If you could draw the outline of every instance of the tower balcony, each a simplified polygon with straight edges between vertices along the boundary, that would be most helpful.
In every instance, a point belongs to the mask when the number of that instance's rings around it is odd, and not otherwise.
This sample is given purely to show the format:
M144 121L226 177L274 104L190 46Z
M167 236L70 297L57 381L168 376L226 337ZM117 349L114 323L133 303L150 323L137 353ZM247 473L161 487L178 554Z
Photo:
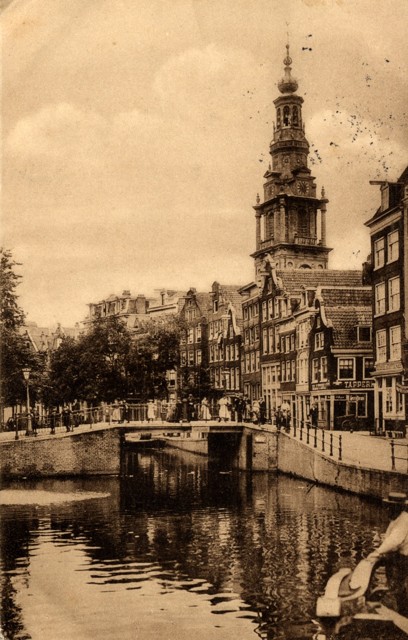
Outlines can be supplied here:
M306 236L301 236L295 235L294 239L294 243L298 245L307 246L315 246L319 244L320 244L320 240L316 237Z

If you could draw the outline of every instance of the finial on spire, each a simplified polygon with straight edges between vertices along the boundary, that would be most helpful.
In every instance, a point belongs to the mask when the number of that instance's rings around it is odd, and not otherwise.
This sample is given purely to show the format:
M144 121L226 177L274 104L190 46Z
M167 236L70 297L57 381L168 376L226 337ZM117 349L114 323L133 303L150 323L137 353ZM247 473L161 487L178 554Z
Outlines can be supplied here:
M286 45L287 54L283 62L285 66L289 66L292 64L292 60L289 54L289 52L290 46L288 42Z
M260 197L258 192L256 198L256 203L259 204L260 202Z
M325 190L324 186L322 186L321 193L321 197L324 198L325 196Z
M278 84L278 87L281 93L293 93L297 91L298 85L297 81L291 76L291 69L292 59L289 54L289 41L286 45L286 56L283 61L285 68L284 66L285 75Z

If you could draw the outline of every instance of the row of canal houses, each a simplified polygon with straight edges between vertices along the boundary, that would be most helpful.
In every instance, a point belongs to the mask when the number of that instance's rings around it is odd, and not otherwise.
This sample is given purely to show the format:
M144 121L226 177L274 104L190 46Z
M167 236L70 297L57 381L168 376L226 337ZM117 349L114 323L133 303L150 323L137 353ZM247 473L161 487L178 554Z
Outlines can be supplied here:
M180 365L178 373L178 391L182 395L193 388L201 399L207 392L213 399L222 395L241 396L252 402L263 397L269 419L278 408L286 409L294 420L308 420L312 408L320 427L339 430L352 421L354 427L380 431L404 429L407 414L408 372L408 333L404 311L408 303L404 277L408 272L408 251L404 251L408 236L408 168L396 182L376 181L381 190L381 205L367 224L371 235L371 254L361 270L330 270L327 262L331 249L326 245L326 211L328 201L323 188L318 198L315 180L308 166L309 147L302 118L302 98L296 94L298 84L291 74L291 60L287 46L283 77L278 86L281 95L275 99L276 117L270 149L271 163L264 176L263 200L258 195L255 203L256 245L254 254L255 279L244 286L226 286L215 282L210 293L198 293L194 288L187 292L180 313L185 327L180 344Z

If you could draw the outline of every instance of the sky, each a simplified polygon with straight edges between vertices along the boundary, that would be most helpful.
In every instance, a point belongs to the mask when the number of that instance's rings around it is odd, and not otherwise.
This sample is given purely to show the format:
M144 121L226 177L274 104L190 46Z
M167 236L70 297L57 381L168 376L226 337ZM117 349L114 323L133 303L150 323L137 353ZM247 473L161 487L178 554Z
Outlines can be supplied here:
M310 151L309 164L320 191L323 185L328 198L327 231L331 268L359 268L369 252L369 232L364 224L379 206L379 187L369 185L370 179L396 180L408 164L408 93L406 80L408 4L405 0L286 0L13 0L0 0L2 31L2 246L11 250L20 267L19 303L29 320L43 326L70 326L86 317L88 304L127 290L148 295L158 288L209 291L213 282L242 285L254 279L252 253L255 249L254 205L268 165L278 83L282 76L288 33L293 75L299 82L298 94L304 98L303 114Z

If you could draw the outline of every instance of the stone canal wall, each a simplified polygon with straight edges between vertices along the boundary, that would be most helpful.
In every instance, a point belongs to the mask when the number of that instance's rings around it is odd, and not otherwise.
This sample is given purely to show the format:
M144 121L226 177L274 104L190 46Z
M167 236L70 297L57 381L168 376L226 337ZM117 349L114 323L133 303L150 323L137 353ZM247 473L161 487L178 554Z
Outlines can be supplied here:
M24 477L71 476L113 474L118 474L120 470L120 433L118 429L103 429L56 436L49 438L21 437L19 441L3 442L0 447L0 469L3 477Z
M340 462L325 456L281 432L278 437L278 456L277 467L280 472L290 474L321 484L354 493L380 499L387 495L391 491L407 491L407 475L392 471L384 471L364 468Z
M392 491L406 491L408 483L407 475L397 472L368 469L340 462L324 455L282 432L278 433L260 429L245 427L243 435L237 463L238 468L267 471L277 471L299 477L320 484L358 494L380 499Z
M391 491L406 491L408 482L407 474L363 468L335 460L325 455L282 432L278 433L265 427L245 426L241 435L230 441L220 434L210 435L216 439L221 436L217 447L218 453L232 453L233 465L242 470L281 472L306 479L313 482L354 493L380 499ZM0 446L0 469L3 477L26 477L77 476L111 474L120 474L121 456L121 439L125 433L119 428L100 429L46 438L22 437L17 441L2 442ZM195 453L208 454L207 438L175 438L171 445Z

